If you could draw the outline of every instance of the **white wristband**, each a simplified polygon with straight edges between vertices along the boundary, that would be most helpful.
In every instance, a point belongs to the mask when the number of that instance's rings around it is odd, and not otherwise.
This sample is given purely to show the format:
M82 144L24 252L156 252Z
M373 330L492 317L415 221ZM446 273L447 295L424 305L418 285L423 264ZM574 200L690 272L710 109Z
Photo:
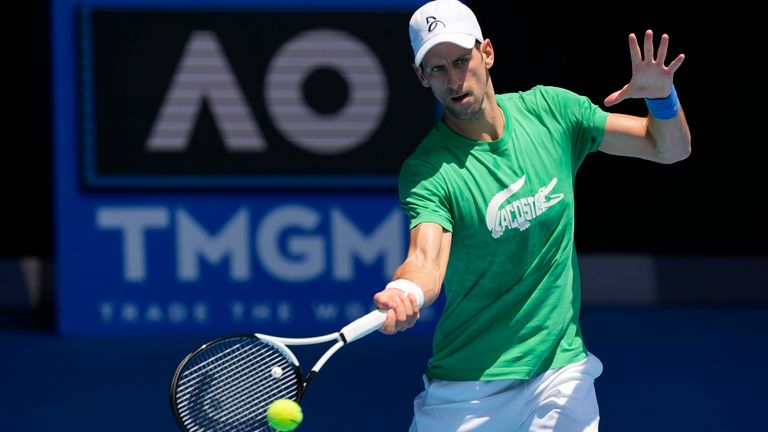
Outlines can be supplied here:
M410 293L414 295L420 308L424 302L424 297L423 290L417 284L406 279L398 279L388 283L385 288L395 288L400 290L406 293Z

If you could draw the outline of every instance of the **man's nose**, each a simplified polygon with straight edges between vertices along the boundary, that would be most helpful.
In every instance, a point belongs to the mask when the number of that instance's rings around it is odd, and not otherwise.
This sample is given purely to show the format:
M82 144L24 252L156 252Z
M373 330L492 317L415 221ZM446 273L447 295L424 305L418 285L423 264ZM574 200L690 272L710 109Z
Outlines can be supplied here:
M464 74L460 71L455 69L449 68L448 71L448 85L449 89L453 94L457 94L461 92L463 86Z

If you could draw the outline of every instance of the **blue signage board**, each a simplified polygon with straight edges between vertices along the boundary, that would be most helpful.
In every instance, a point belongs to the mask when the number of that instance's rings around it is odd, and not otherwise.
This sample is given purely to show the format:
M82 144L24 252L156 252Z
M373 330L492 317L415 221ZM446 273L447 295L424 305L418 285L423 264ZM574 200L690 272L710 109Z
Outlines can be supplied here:
M285 1L64 1L52 3L54 89L55 247L57 322L59 332L70 334L128 334L268 332L290 335L307 335L333 331L373 308L372 295L383 287L406 255L408 227L397 198L396 177L400 164L434 122L434 101L413 76L405 22L419 2ZM414 331L431 331L439 304L423 312L422 322ZM402 35L380 30L400 24Z
M372 296L389 279L395 267L403 261L407 243L407 221L393 197L341 194L282 196L277 195L245 196L148 196L135 194L116 198L99 197L83 200L79 209L70 211L71 229L61 229L60 242L71 246L60 253L58 279L59 328L64 332L132 333L187 332L269 331L287 333L329 332L373 308ZM431 322L433 311L425 311L422 322Z

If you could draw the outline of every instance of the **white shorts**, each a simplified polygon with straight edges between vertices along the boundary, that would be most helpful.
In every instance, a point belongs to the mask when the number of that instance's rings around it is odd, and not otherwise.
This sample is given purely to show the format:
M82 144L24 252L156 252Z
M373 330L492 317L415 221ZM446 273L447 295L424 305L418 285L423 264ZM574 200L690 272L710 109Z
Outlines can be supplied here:
M598 432L599 414L593 380L602 374L603 366L599 359L590 353L584 360L552 370L527 380L467 381L456 382L433 379L424 376L425 390L414 399L414 416L409 432L522 432L545 431L568 432Z

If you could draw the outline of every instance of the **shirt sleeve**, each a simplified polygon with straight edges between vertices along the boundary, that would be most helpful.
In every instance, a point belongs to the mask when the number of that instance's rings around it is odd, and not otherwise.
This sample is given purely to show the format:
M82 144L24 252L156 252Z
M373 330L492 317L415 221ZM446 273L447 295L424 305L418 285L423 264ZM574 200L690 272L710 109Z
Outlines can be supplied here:
M579 167L588 153L598 150L605 133L605 126L608 114L593 103L586 97L564 89L550 86L547 90L552 102L559 112L560 118L570 138L572 158L575 167Z
M438 169L426 161L412 157L406 160L401 169L399 180L399 190L400 204L410 221L410 229L423 222L432 222L438 224L448 231L452 231L453 221L448 203L448 194L446 185Z

